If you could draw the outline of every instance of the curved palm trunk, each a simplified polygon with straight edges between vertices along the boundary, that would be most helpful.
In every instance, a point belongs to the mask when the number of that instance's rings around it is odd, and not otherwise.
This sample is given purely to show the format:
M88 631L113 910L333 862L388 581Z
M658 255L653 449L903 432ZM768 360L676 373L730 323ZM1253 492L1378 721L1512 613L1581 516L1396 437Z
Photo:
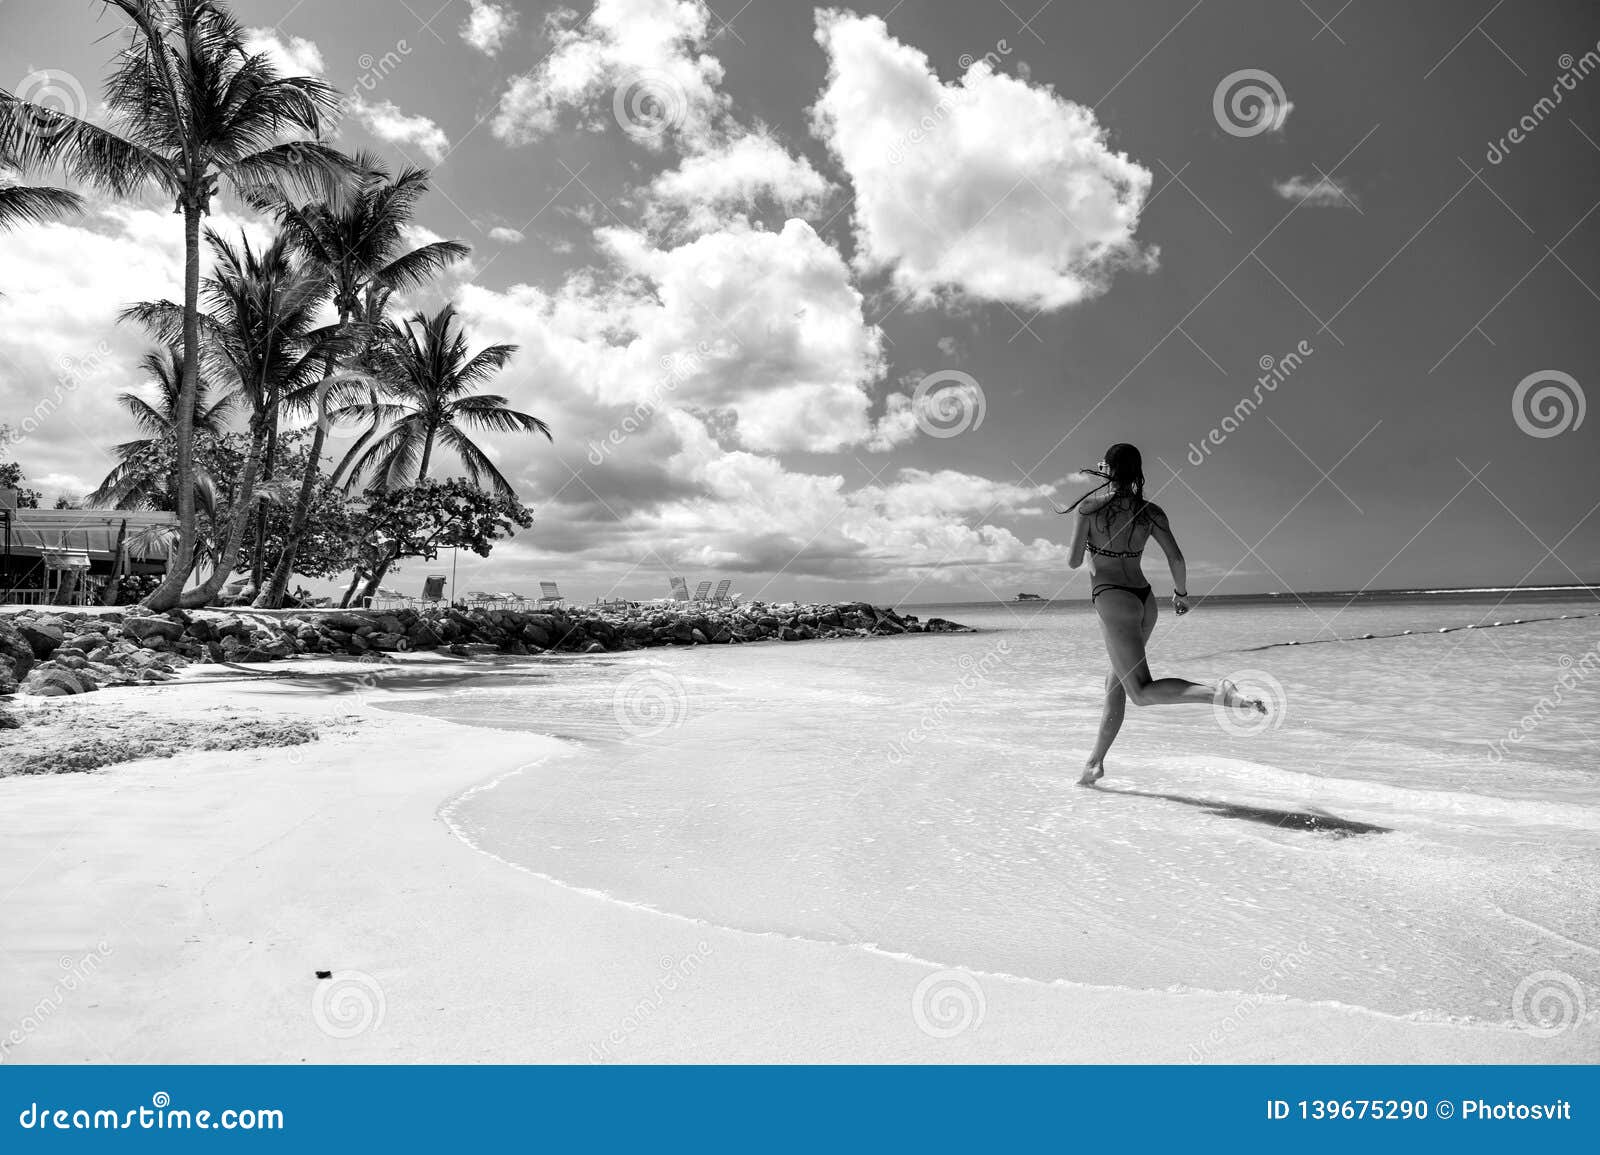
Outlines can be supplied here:
M326 442L326 420L319 419L309 451L306 471L302 479L289 532L282 552L265 587L258 585L258 594L253 604L259 608L277 608L281 606L306 529L320 469L321 456ZM335 358L330 355L325 362L324 382L332 377L336 368ZM341 307L339 311L340 330L349 323L349 310Z
M429 424L418 469L416 481L420 482L426 480L437 430L436 425Z
M367 580L359 599L364 602L375 595L382 581L389 569L398 558L392 554L383 558Z
M179 537L162 581L144 601L150 610L163 611L177 606L182 596L183 587L192 568L196 541L195 468L193 457L194 410L198 384L199 328L198 292L200 277L199 241L201 214L199 206L186 197L184 207L185 248L183 337L184 359L175 420L175 482Z
M253 497L265 452L268 422L264 420L253 420L251 449L237 493L236 506L231 515L228 536L211 573L200 585L184 594L178 603L184 608L200 608L211 602L233 571L243 544L245 532L252 518L254 502Z
M359 565L354 571L351 581L341 599L340 604L341 609L348 607L358 587L365 576Z
M310 507L320 473L319 464L326 437L325 423L319 421L309 452L308 464L300 485L293 518L285 543L271 575L264 586L258 585L258 593L252 605L258 608L280 608L308 522Z
M267 502L258 502L254 522L254 547L252 563L251 582L254 589L261 592L265 568L265 552L266 530L269 511ZM274 477L278 442L277 431L277 415L275 411L271 421L261 477L264 482Z
M81 570L75 567L66 570L61 578L52 602L53 606L67 606L73 604L73 599L80 581Z
M101 606L113 606L117 604L122 579L127 565L126 548L126 539L128 526L127 519L122 519L115 545L111 571L106 581L101 597Z

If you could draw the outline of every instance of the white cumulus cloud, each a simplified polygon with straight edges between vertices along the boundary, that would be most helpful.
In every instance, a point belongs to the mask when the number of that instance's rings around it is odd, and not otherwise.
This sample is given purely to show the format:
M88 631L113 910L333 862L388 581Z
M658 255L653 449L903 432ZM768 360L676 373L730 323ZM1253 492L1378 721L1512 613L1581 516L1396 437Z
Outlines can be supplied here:
M266 54L280 74L321 76L325 70L325 64L318 46L308 39L296 36L282 38L274 28L247 28L244 36L248 52Z
M897 288L922 305L953 295L1038 309L1059 309L1103 292L1116 269L1151 266L1155 252L1141 248L1134 235L1151 183L1150 171L1111 147L1092 110L978 61L955 83L941 83L924 52L894 39L881 19L827 9L819 12L816 37L828 56L828 79L812 111L814 131L827 143L855 187L856 264L864 272L889 271Z
M1358 202L1345 184L1335 178L1321 175L1314 178L1299 175L1274 183L1274 189L1282 198L1303 202L1313 207L1358 208Z
M375 136L404 150L418 150L436 164L449 151L450 143L446 134L433 120L425 116L406 114L390 100L370 102L356 93L350 100L349 108L350 116Z
M558 10L545 23L552 48L531 71L515 79L503 95L491 126L495 136L511 144L524 144L538 139L556 128L563 110L576 110L580 124L593 130L633 128L640 142L656 147L672 136L698 137L707 132L726 101L716 90L724 72L718 59L699 50L708 39L708 11L698 0L600 0L585 18L570 10Z
M479 51L491 56L496 55L517 27L517 14L509 5L490 2L490 0L468 0L471 9L468 18L461 26L459 35L469 45Z
M813 212L834 186L803 157L792 154L768 130L758 129L709 144L685 157L677 168L659 173L649 185L648 198L652 224L678 223L686 231L702 232L717 227L732 215L744 215L768 200L789 214Z
M866 322L845 261L804 222L793 219L779 232L734 226L672 247L657 247L641 232L616 228L599 230L595 237L612 266L612 278L576 275L554 293L519 285L501 295L470 285L463 290L463 305L528 349L535 362L562 367L596 405L623 408L664 401L702 416L731 442L755 451L838 451L873 439L873 390L883 371L881 331ZM672 364L681 366L665 395L661 384Z

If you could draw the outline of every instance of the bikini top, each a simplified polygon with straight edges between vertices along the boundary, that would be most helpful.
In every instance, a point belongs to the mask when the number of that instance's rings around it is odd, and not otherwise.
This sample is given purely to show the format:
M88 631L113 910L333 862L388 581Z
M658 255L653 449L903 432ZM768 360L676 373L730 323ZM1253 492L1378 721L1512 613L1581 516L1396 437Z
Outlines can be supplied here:
M1142 549L1137 551L1120 551L1100 548L1086 541L1084 546L1089 552L1098 556L1117 558L1137 558L1142 556Z
M1091 553L1101 557L1118 558L1138 558L1142 556L1142 550L1121 551L1097 547L1085 540L1085 548ZM1111 483L1109 477L1105 483L1079 498L1073 505L1061 513L1071 513L1102 489L1110 487ZM1133 515L1136 520L1147 516L1148 503L1141 502L1139 509ZM1098 470L1085 471L1102 477L1107 476ZM1109 501L1097 509L1110 504Z

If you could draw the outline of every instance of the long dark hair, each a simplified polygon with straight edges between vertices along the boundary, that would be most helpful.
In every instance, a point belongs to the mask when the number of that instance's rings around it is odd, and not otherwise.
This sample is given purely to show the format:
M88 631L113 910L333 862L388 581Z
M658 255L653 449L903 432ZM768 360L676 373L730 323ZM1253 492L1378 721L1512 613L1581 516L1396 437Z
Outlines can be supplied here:
M1145 480L1142 469L1142 456L1137 447L1129 443L1116 443L1106 450L1099 468L1084 471L1105 479L1103 483L1086 493L1062 513L1071 513L1085 501L1106 489L1112 490L1109 497L1130 496L1136 501L1135 509L1142 511L1144 505L1143 490Z
M1116 443L1106 451L1103 459L1106 466L1106 474L1114 492L1118 494L1130 494L1142 503L1145 480L1142 469L1142 457L1137 447L1128 443Z

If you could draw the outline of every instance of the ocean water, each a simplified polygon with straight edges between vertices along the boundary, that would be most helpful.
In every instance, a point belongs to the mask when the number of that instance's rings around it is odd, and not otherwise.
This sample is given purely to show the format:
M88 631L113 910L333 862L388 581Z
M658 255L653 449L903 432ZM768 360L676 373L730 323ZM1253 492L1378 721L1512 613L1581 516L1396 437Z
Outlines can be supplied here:
M1141 989L1236 991L1357 1006L1426 1020L1538 1021L1542 986L1567 994L1600 984L1600 643L1599 601L1585 595L1500 603L1500 595L1363 602L1216 601L1179 620L1165 607L1150 648L1153 673L1209 681L1228 676L1268 698L1274 710L1266 724L1206 706L1130 708L1100 789L1075 785L1098 724L1107 662L1093 610L1081 603L905 607L980 627L982 633L676 649L525 661L415 697L398 707L477 725L551 733L566 739L562 752L478 787L445 808L453 830L477 847L561 883L715 925L894 952L980 973Z

